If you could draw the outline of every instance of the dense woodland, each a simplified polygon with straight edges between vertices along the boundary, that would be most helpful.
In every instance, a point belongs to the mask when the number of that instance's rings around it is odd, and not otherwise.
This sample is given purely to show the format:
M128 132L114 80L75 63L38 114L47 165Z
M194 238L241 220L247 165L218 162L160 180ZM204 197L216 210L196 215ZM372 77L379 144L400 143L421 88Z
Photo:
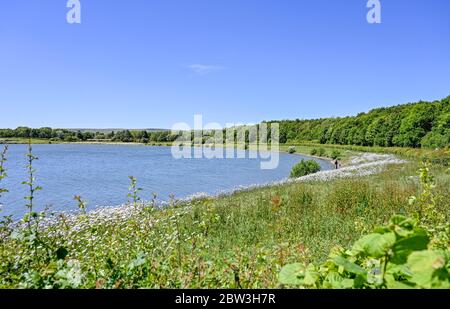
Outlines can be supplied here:
M450 96L440 101L411 103L385 108L378 108L366 113L361 113L356 116L341 118L326 118L310 120L289 120L277 121L280 125L280 143L311 141L319 142L323 144L331 144L392 147L393 146L420 148L442 148L450 146ZM35 129L24 127L13 129L0 129L0 138L39 138L57 142L96 141L130 142L151 143L172 142L179 136L167 131L128 130L105 132L93 132L77 130L43 128ZM246 131L246 142L252 142L253 138Z
M408 147L442 148L450 146L450 96L440 101L412 103L385 108L378 108L366 113L361 113L354 117L336 118L327 118L312 120L277 121L280 125L280 142L309 141L317 141L323 144L332 144L391 147L391 146Z

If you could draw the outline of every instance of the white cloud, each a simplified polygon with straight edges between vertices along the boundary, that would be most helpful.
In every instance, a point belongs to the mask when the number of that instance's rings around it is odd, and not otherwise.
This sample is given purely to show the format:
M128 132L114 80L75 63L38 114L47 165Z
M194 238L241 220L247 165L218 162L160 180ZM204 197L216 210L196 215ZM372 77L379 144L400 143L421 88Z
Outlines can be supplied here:
M186 66L196 75L204 75L215 72L225 69L226 68L222 66L212 65L194 64Z

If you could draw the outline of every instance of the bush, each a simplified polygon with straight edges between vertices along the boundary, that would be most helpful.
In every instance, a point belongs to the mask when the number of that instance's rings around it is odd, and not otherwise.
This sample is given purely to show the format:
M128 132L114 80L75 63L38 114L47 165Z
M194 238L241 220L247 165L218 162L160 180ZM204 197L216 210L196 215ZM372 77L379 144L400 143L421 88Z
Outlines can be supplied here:
M331 153L331 158L335 160L336 159L340 159L341 155L340 151L336 150L333 150Z
M318 150L315 148L313 148L310 153L310 154L314 156L318 154Z
M317 154L318 156L323 157L326 155L326 150L323 148L319 148Z
M288 149L288 153L291 154L297 153L296 152L296 147L294 146L290 146Z
M304 161L306 160L301 160L301 162L294 166L291 172L290 177L292 178L296 178L319 172L321 169L320 165L315 161L314 160L310 160Z

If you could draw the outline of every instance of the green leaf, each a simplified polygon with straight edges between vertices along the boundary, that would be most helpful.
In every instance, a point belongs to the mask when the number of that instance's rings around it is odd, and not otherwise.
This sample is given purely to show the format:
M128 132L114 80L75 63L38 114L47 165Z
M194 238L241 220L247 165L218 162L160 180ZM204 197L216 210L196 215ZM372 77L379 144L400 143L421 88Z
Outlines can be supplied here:
M307 268L307 269L304 276L304 284L310 286L315 286L317 282L318 282L320 278L320 274L318 273L313 265L309 265Z
M354 279L349 279L347 278L343 280L341 284L342 286L342 288L346 289L350 289L354 287L354 281L355 283Z
M344 278L338 273L333 271L328 273L324 281L324 288L328 288L337 289L342 288L342 282Z
M429 242L429 238L426 231L420 228L415 228L414 233L407 237L401 239L397 241L393 247L394 256L392 257L391 262L397 264L402 264L406 263L408 257L413 251L417 251L426 250Z
M411 230L417 225L417 221L415 219L406 217L401 215L396 215L392 217L390 221L390 224L395 226L399 226L403 228Z
M303 264L299 263L295 263L293 264L289 264L283 267L280 272L279 275L279 282L286 285L300 285L304 283L305 271L306 267Z
M343 257L341 256L337 256L332 259L332 260L335 264L341 267L346 271L357 275L366 276L367 274L365 270L361 267L349 261Z
M412 289L413 287L411 284L406 281L404 282L396 280L394 276L390 274L389 274L385 276L386 287L390 289Z
M432 288L434 279L438 277L442 277L439 279L445 279L448 281L450 277L447 270L445 268L446 263L445 256L442 252L438 251L425 250L425 251L414 252L408 257L407 264L412 272L413 273L412 277L410 281L418 285L418 287L427 288Z
M378 258L385 256L389 251L394 244L395 244L396 238L395 234L392 232L384 234L370 234L362 238L355 243L352 249L352 254L364 254L362 255Z

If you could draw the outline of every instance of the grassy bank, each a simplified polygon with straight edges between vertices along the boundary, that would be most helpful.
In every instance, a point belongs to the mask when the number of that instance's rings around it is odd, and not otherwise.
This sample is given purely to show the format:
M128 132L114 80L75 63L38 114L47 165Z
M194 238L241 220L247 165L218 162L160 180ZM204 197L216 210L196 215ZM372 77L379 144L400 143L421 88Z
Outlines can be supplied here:
M289 144L297 147L301 150L307 151L311 149L323 148L329 151L337 150L352 155L356 152L367 152L376 153L393 154L402 157L418 161L429 160L436 164L439 164L444 166L448 166L450 162L450 148L435 149L419 148L397 147L360 146L348 145L323 144L308 142L301 142L295 143Z
M151 204L131 206L127 209L116 211L105 217L88 214L72 217L63 215L57 218L57 224L44 228L26 228L21 231L11 231L3 225L0 241L0 288L21 287L146 288L204 287L217 288L248 288L279 287L278 274L283 265L294 262L321 262L326 258L330 249L338 245L346 247L375 226L386 222L394 213L409 214L415 209L408 202L409 196L419 193L420 187L416 174L419 164L412 162L404 165L393 165L380 174L354 179L341 179L325 182L297 183L259 189L213 199L200 200L173 205L163 210L155 210ZM443 197L437 201L437 208L448 216L450 207L449 201L450 177L442 167L435 165L432 171L436 178L436 195Z

